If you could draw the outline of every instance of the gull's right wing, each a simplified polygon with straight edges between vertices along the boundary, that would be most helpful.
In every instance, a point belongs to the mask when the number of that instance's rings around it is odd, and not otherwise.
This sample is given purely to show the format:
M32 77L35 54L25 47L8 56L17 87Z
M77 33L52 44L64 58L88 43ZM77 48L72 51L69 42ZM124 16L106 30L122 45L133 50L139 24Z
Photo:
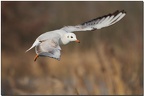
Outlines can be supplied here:
M99 17L95 19L85 22L80 25L72 26L66 26L61 29L64 30L67 32L82 31L89 31L99 29L106 27L107 27L114 24L122 19L126 14L127 13L123 10L121 11L117 11L111 14L105 15L101 17Z

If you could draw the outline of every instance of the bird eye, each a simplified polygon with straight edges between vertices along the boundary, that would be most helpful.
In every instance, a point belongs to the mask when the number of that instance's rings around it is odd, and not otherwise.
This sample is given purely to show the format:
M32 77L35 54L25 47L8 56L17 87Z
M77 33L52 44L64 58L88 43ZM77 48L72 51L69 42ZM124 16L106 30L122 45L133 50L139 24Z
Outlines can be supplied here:
M70 37L73 38L73 36Z

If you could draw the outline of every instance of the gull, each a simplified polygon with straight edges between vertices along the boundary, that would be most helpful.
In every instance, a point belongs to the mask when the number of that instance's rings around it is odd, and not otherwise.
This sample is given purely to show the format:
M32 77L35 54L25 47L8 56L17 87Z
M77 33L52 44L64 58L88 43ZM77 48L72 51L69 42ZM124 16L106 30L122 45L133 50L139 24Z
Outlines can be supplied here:
M46 32L40 35L35 41L31 47L27 50L25 51L27 52L33 48L35 47L36 56L34 57L34 61L36 61L39 56L50 57L55 59L60 60L61 53L60 52L61 50L60 45L65 45L73 41L80 43L81 42L77 39L75 34L71 32L82 31L91 31L99 29L106 27L107 27L114 24L122 19L126 14L125 10L119 11L118 10L114 12L114 13L102 16L91 20L78 25L72 26L65 26L57 30Z

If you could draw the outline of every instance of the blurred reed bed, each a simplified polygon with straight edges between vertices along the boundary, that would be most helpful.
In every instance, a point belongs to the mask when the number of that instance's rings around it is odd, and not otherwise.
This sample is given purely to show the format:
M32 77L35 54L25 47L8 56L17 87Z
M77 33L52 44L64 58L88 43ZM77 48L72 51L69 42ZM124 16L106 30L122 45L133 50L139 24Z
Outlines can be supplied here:
M2 95L31 95L35 94L40 95L54 95L58 94L65 95L69 94L82 95L88 94L91 95L141 95L143 90L142 85L142 42L142 2L2 2L2 68ZM72 25L79 24L86 21L94 18L100 16L113 12L119 9L124 9L127 13L126 17L122 20L111 27L105 28L91 32L76 32L77 38L81 40L81 44L71 43L62 47L61 56L61 60L59 61L49 58L40 58L35 62L33 62L33 57L35 56L34 49L29 52L25 54L25 50L30 47L33 42L37 36L49 30L52 30L63 27L65 25ZM101 7L105 5L105 9Z

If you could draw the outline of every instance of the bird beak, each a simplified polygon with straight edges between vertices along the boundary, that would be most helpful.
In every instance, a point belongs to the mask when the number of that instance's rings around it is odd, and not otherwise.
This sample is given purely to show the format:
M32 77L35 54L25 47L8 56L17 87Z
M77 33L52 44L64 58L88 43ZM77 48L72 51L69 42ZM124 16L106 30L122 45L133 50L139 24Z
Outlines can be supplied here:
M81 41L77 40L74 42L81 43L79 42Z

